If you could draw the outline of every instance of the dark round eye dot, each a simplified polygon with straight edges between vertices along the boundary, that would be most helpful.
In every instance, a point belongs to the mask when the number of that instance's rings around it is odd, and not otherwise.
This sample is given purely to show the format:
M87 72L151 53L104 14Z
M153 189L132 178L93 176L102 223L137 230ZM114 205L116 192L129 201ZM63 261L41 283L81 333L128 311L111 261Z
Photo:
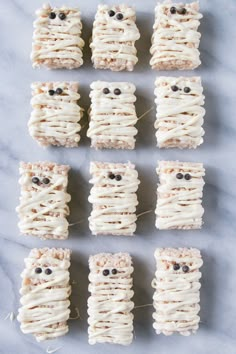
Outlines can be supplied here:
M118 88L117 87L114 91L115 96L116 95L120 95L121 94L121 90Z
M186 180L190 180L192 178L190 174L186 173L188 174L184 174L186 175L184 176Z
M55 94L55 91L51 89L48 91L49 96L50 95L51 96Z
M171 85L171 90L175 92L179 90L178 86L174 85L172 87Z
M185 264L182 268L183 272L186 273L189 271L189 267L186 265Z
M119 181L122 179L121 175L116 175L115 178L118 182Z
M61 88L57 88L55 92L57 92L55 93L59 95L62 94L63 90Z
M35 273L38 274L42 273L42 269L40 267L36 267L38 268L35 268Z
M123 15L122 13L118 13L116 16L117 20L122 20L124 16Z
M111 273L114 275L118 274L117 273L117 269L112 269Z
M59 15L58 15L61 20L64 20L66 17L65 13L59 13Z
M53 271L49 268L47 268L46 270L45 268L45 273L46 275L50 275L52 272Z
M35 176L33 177L32 178L32 182L36 184L39 183L39 178Z
M104 88L103 91L104 94L109 94L110 92L111 91L107 88Z
M115 179L116 176L112 173L109 173L108 177L111 179Z
M170 13L173 14L177 13L176 12L176 7L171 7L170 9Z
M173 267L174 270L176 271L180 269L180 265L178 264L174 264Z
M181 173L177 173L176 176L177 179L182 179L183 178L183 174Z
M104 270L103 271L103 275L105 276L109 275L109 271L110 270L106 269Z
M56 16L55 12L51 12L49 15L50 20L51 19L55 19L56 17Z
M44 179L43 177L43 181L42 179L43 184L49 184L50 182L49 178L45 177Z
M113 10L109 10L108 13L109 16L112 17L116 14L115 13Z
M184 87L184 92L186 93L188 93L192 90L188 87Z
M178 11L178 13L183 15L186 14L187 10L184 8L180 8Z

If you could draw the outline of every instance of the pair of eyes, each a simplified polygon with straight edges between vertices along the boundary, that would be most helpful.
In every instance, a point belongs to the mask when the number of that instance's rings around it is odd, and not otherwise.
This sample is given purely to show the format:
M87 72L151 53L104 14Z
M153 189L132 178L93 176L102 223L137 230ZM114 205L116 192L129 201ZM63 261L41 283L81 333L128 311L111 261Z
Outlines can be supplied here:
M174 86L171 86L171 89L174 93L175 92L183 90L176 85L172 85ZM186 93L190 93L191 92L191 88L189 87L184 87L183 91Z
M177 13L183 15L184 15L188 12L187 11L185 8L181 8L177 9L177 8L173 6L170 8L170 12L171 14L175 14Z
M37 274L41 274L43 271L44 270L40 267L36 267L38 268L35 268L35 273ZM45 274L48 275L52 274L52 270L50 268L46 268L44 271Z
M114 180L114 178L117 182L118 181L122 180L122 176L118 174L116 175L111 172L108 174L108 178Z
M177 263L173 265L173 270L175 271L179 271L177 270L183 269L181 270L185 273L189 272L190 269L189 266L185 265L181 266L181 265Z
M177 173L176 176L177 179L183 179L184 178L185 180L189 180L193 177L188 173L185 174L185 175L181 173Z
M114 17L118 20L120 21L123 20L124 16L121 12L116 13L114 10L109 10L108 13L109 17Z
M58 15L58 18L62 20L65 20L66 18L66 14L62 12L61 11ZM55 19L57 15L55 12L51 12L48 17L51 19Z
M104 276L108 276L109 274L116 275L118 273L117 269L113 268L115 269L110 270L108 269L104 269L102 273Z
M32 178L32 183L37 184L41 183L46 185L50 183L50 179L46 177L45 177L40 180L40 178L36 176L35 176L33 177Z
M48 92L49 95L52 96L55 94L59 95L63 93L63 90L60 88L55 89L57 90L50 89Z
M115 95L120 95L121 94L121 90L119 88L115 88L113 92ZM110 92L109 88L104 88L103 91L104 94L109 94L111 91Z

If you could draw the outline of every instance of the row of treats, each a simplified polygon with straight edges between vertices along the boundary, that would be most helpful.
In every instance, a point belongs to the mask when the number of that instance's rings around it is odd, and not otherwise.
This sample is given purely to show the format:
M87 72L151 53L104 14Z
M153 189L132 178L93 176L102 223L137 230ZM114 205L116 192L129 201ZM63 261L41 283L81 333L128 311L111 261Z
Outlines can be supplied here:
M21 305L18 317L23 333L32 333L38 341L55 338L68 332L68 326L71 288L69 271L71 250L58 248L31 249L25 261L25 269L22 274ZM127 345L133 340L133 263L131 256L126 253L103 253L89 257L89 267L88 332L90 344L106 342ZM155 250L156 270L152 286L155 290L153 297L154 315L154 328L157 334L170 335L174 333L189 335L197 331L199 324L200 283L202 260L199 250L191 248L159 248ZM68 235L68 221L70 196L67 192L69 166L48 162L24 163L20 164L20 180L21 190L20 203L17 209L19 217L19 226L21 234L37 236L42 239L66 239ZM92 208L89 220L89 227L93 235L108 235L133 236L136 229L137 190L139 183L138 174L133 163L117 163L91 162L90 169L92 186L89 198ZM204 97L200 77L159 77L156 81L157 120L155 124L158 147L195 148L203 142ZM205 170L201 163L170 161L160 161L157 170L159 181L157 190L156 227L161 230L172 229L201 229L203 216L202 197ZM57 145L73 147L78 145L81 119L84 110L79 106L78 82L37 82L32 84L32 113L28 124L30 135L42 146ZM198 46L200 38L198 28L201 17L198 3L182 4L172 4L170 0L157 5L151 51L152 57L150 63L153 69L163 70L182 69L193 69L200 65ZM108 82L96 81L91 84L91 104L88 136L91 140L91 146L97 148L134 149L137 117L135 109L135 86L128 82ZM45 4L37 13L37 18L34 24L32 59L33 67L62 68L72 69L82 66L82 50L85 43L81 37L82 26L79 10L66 7L55 8ZM141 36L136 26L134 9L126 5L111 6L99 4L93 27L91 44L93 65L97 69L123 70L132 71L137 61L135 42Z

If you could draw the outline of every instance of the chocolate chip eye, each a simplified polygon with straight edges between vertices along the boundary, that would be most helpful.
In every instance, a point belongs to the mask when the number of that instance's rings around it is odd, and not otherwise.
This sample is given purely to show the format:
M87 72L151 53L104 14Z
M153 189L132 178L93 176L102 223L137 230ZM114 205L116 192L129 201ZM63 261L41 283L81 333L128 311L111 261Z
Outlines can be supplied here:
M123 15L122 13L118 13L116 16L117 20L122 20L124 16Z
M183 179L183 177L184 177L182 173L177 173L176 176L177 179Z
M55 91L51 89L48 91L48 93L51 97L52 96L55 94Z
M185 93L188 93L192 90L188 87L185 87L184 90Z
M56 16L55 12L51 12L49 15L50 20L51 19L55 19L56 17Z
M45 184L49 184L50 183L50 179L45 177L45 178L42 179L42 183Z
M104 88L103 91L104 94L109 94L110 92L111 91L107 88Z
M191 175L187 173L188 174L185 174L184 178L187 180L189 180L193 177Z
M45 268L45 273L46 275L50 275L52 272L53 271L49 268L47 268L46 270Z
M111 273L114 275L118 274L117 273L117 269L112 269Z
M182 268L182 271L185 273L189 272L189 267L186 265L185 264Z
M59 13L58 17L62 20L65 20L66 16L64 13Z
M184 8L180 8L178 11L178 13L183 15L187 13L187 10Z
M115 96L116 95L120 95L121 94L121 90L118 88L117 87L114 91Z
M122 179L121 175L116 175L115 177L116 181L120 181Z
M106 276L110 274L108 273L110 273L108 269L104 269L106 270L103 270L103 275Z
M109 173L108 177L111 179L115 179L116 176L112 173Z
M109 16L112 17L116 14L115 13L113 10L109 10L108 13Z
M35 268L35 273L38 274L42 273L42 269L40 267L36 267L38 268Z
M35 176L33 177L32 178L32 182L36 184L40 183L39 182L39 178Z
M174 270L176 271L180 269L180 265L178 264L174 264L173 267Z
M172 87L171 85L171 89L174 93L175 92L179 90L178 86L174 85Z
M170 13L173 14L177 13L176 12L176 7L171 7L170 9Z
M59 95L62 94L63 90L61 88L57 88L55 92L57 92L55 93Z

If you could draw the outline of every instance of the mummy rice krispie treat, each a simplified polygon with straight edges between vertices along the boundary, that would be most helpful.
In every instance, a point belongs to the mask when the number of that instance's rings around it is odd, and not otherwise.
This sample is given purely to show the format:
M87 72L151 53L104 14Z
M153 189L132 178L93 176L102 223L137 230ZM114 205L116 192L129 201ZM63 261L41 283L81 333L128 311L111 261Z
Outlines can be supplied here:
M36 236L42 239L66 239L68 236L68 222L65 217L69 214L69 209L67 205L71 198L69 194L66 192L68 181L68 176L69 166L65 165L60 165L49 162L43 162L29 163L21 162L20 167L20 174L21 176L19 181L21 188L20 204L16 209L20 219L19 226L21 234Z
M98 81L92 83L90 87L92 90L90 94L91 99L90 120L87 136L91 139L91 146L97 148L134 149L135 145L135 135L137 134L137 130L134 126L138 120L137 117L134 103L136 100L134 93L136 88L133 84L126 82L108 82Z
M34 23L34 28L33 43L31 57L32 63L34 68L39 67L45 67L49 69L53 69L64 68L69 69L78 68L83 64L82 53L84 42L81 36L82 27L80 11L76 8L70 8L65 6L58 8L56 8L46 4L36 12L37 18Z
M92 61L96 69L109 69L113 71L119 71L123 70L132 71L138 60L135 45L135 41L139 39L140 37L139 31L135 23L136 18L135 11L132 7L125 5L110 6L101 4L98 8L93 26L92 39L90 46L92 51Z
M171 248L160 248L155 250L156 268L155 278L152 283L152 287L156 290L153 297L153 303L155 310L153 317L155 321L153 326L157 334L171 335L174 333L178 333L182 335L187 336L196 332L199 326L200 318L198 314L200 310L199 301L200 303L200 289L201 285L199 281L201 277L200 267L203 263L199 249L190 248L192 249L181 248L177 249Z
M162 3L158 3L155 12L155 22L153 28L152 45L150 51L152 57L150 63L153 69L162 70L173 70L177 69L182 70L191 70L197 68L201 63L200 58L200 54L198 49L201 35L198 30L202 16L199 12L199 2L193 2L188 4L178 3L174 3L170 0L167 0Z
M77 147L80 140L80 136L79 133L81 129L79 122L83 115L83 111L78 104L80 97L78 92L79 84L75 82L36 82L32 84L32 96L31 103L33 110L28 125L30 135L42 146L46 146L53 145L69 147Z
M88 201L93 204L93 208L89 220L89 226L93 235L115 235L132 236L136 229L136 207L138 203L136 192L139 184L138 174L133 164L129 163L125 164L115 163L91 162L90 167L90 173L92 174L92 178L89 182L93 184Z
M205 114L205 110L202 106L204 105L204 99L203 90L200 77L157 77L155 84L155 93L156 97L155 101L157 105L157 112L155 126L157 130L156 134L158 147L163 148L195 148L203 143L203 139L204 131L202 127L203 123L203 118Z
M71 293L71 287L69 283L70 251L67 249L44 248L40 249L32 249L29 255L25 260L25 268L21 276L23 279L20 293L22 297L20 301L22 306L19 310L17 319L21 324L22 333L34 335L37 341L42 341L55 338L63 335L68 332L67 320L69 319L70 310L69 308L70 304L69 297Z
M88 324L89 344L102 343L106 342L115 344L128 345L132 342L133 336L133 315L131 312L135 304L131 300L134 293L132 289L133 282L132 277L133 269L132 260L129 254L125 253L109 254L108 252L89 257L89 266L90 270L89 279L89 291L91 295L88 300Z
M201 163L196 163L172 161L160 161L157 170L160 182L158 185L157 192L156 221L156 227L161 230L168 229L200 229L202 225L202 218L204 211L202 204L202 198L204 182L203 177L205 174L205 170Z

